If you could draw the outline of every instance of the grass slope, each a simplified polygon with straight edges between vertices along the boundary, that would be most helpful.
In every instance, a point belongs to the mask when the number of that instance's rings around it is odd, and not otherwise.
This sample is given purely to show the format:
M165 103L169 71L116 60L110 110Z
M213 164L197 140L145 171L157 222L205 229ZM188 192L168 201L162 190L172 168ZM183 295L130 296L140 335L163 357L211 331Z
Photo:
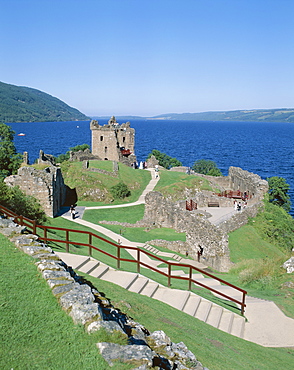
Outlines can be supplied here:
M46 282L37 271L34 259L15 248L5 237L0 234L1 249L0 300L0 333L1 337L0 356L0 369L69 369L73 367L77 369L109 369L108 365L100 355L95 344L108 338L100 335L87 335L82 326L74 325L72 320L61 308ZM116 369L123 369L120 364Z
M76 189L79 201L78 200L78 205L85 206L90 206L110 204L122 204L136 201L142 193L151 179L151 175L149 171L141 170L135 170L121 163L119 165L119 170L118 177L113 177L106 174L84 170L81 162L63 162L61 166L64 179L66 185L73 189ZM111 187L118 184L120 181L124 182L128 187L131 192L130 196L124 199L114 200L110 192ZM113 171L113 161L90 161L89 167L99 168L100 169L111 172Z
M35 260L19 251L0 234L1 248L1 295L0 314L1 330L0 365L1 369L71 369L73 366L78 369L110 369L100 356L95 346L96 342L104 340L121 342L120 338L109 338L103 332L95 335L87 335L81 326L74 325L71 318L61 309L46 283L40 276L34 264ZM202 363L211 370L261 369L268 370L282 368L286 370L292 368L294 357L294 351L290 349L283 349L265 348L260 346L226 334L158 301L130 292L113 284L96 279L89 276L85 276L99 291L104 293L111 300L113 305L129 315L146 327L149 331L162 330L175 342L183 341ZM131 366L120 363L111 368L115 370L131 369Z

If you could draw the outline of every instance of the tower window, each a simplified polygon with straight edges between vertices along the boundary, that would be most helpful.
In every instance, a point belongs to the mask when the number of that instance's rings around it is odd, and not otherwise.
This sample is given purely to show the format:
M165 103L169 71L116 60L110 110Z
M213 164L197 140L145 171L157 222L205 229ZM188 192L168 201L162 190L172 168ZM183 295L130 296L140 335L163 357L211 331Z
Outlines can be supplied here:
M103 136L100 136L100 141L103 141Z

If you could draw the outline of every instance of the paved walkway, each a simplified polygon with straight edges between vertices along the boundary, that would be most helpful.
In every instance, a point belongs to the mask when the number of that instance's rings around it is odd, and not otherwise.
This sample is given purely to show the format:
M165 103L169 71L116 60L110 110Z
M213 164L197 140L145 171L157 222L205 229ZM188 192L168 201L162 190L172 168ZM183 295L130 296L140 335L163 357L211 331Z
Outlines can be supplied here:
M245 314L247 321L240 322L237 329L232 328L232 320L231 318L230 330L223 330L250 341L268 347L294 347L294 320L284 315L283 313L273 302L247 296L246 301L246 309ZM190 292L181 292L177 293L174 289L168 293L162 287L158 288L158 283L157 287L151 295L145 294L174 306L173 301L177 301L182 310L190 314L187 304L191 296ZM91 228L107 236L115 241L119 240L124 246L146 247L146 244L142 243L132 242L122 236L111 231L103 227L81 219L83 211L77 207L78 215L73 221ZM210 303L209 310L205 309L205 313L200 315L199 319L205 318L202 321L209 323L210 319L213 326L218 327L222 330L220 326L222 314L213 306ZM137 202L131 203L127 205L123 205L96 207L86 207L86 209L91 209L114 208L130 206L144 203L145 196L148 192L153 190L158 180L155 178L153 173L152 179ZM212 214L211 220L213 223L226 215L233 214L232 209L220 208L206 208L205 210ZM142 261L157 268L160 262L152 259L144 255ZM133 281L130 277L131 273L118 271L119 275L117 283L119 283L123 276ZM220 285L219 289L231 296L234 294L229 287ZM187 259L180 261L186 263L198 263ZM70 219L70 213L63 213L63 217ZM199 280L205 279L207 284L209 279L199 276ZM215 316L219 317L217 326L215 323ZM211 311L216 314L209 319ZM131 253L136 260L136 252ZM198 317L194 311L193 316ZM200 268L206 268L203 264ZM198 298L192 297L194 301ZM212 286L215 288L215 281ZM139 294L144 294L144 290ZM205 305L209 305L206 301ZM179 302L184 299L184 302Z

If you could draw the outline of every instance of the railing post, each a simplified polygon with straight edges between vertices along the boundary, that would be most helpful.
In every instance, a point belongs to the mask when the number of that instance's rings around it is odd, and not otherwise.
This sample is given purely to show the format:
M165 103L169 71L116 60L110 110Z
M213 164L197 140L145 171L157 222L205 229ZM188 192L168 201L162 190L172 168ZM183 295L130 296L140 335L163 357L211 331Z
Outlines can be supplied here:
M66 230L66 252L69 253L69 232L70 231Z
M118 243L117 248L117 267L119 270L120 266L120 246Z
M171 285L171 264L168 264L168 287L172 286Z
M92 234L89 234L89 242L88 240L89 248L89 256L93 257L92 256Z
M17 221L15 222L17 223L22 226L23 226L23 216L21 215L18 217L16 217Z
M33 220L33 234L36 235L36 222L37 221Z
M192 281L191 282L192 278L192 267L190 264L189 273L189 285L188 290L191 291L191 287Z
M138 247L137 252L137 272L140 273L140 250Z
M242 302L241 311L241 315L244 316L245 309L244 305L245 307L245 293L243 292Z

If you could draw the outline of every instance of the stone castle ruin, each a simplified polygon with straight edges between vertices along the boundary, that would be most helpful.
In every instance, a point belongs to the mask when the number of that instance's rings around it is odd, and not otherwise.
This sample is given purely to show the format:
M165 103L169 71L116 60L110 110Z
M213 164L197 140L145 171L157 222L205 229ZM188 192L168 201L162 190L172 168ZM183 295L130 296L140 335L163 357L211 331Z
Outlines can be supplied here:
M134 153L135 139L135 130L130 127L130 122L118 124L114 116L107 122L109 123L102 126L99 125L98 121L92 120L90 124L90 128L92 132L92 154L98 157L102 160L110 160L123 163L130 166L136 161L136 157Z
M18 169L18 175L11 175L4 180L8 186L18 186L25 194L30 195L38 199L46 215L52 217L56 217L66 198L66 191L67 187L64 183L61 169L51 164L43 170L40 170L33 167L28 167L24 166Z
M228 177L213 178L209 177L213 181L221 183L221 188L225 190L240 190L248 192L251 196L248 202L247 208L242 211L236 213L216 224L211 223L209 219L209 211L208 206L210 202L217 201L220 206L225 207L232 207L233 203L233 199L220 196L208 191L204 192L198 192L193 200L202 207L207 207L206 211L201 210L187 211L185 205L185 200L174 202L165 198L160 192L152 192L148 193L145 199L145 211L142 226L149 227L164 227L171 228L177 231L186 233L186 243L175 243L159 241L152 241L151 244L163 246L183 254L187 254L195 260L197 260L219 271L223 272L228 271L231 265L228 244L228 233L234 231L247 223L249 217L255 217L263 205L262 200L265 194L268 190L268 183L257 175L241 169L237 167L230 167Z

